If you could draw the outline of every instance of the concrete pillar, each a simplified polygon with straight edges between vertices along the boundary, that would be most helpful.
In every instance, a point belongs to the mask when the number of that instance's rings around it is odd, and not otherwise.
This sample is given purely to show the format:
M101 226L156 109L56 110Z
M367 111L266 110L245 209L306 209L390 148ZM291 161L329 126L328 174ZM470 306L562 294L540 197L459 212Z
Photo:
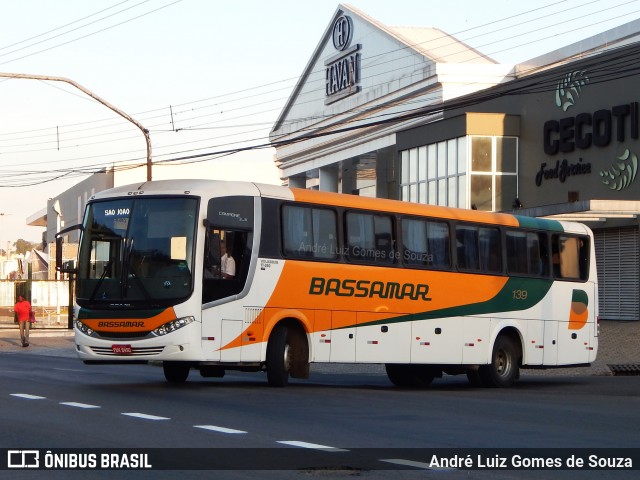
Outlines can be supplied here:
M294 188L306 188L306 176L304 175L294 175L296 176L292 176L288 177L288 186Z
M319 191L338 192L338 170L337 165L330 165L319 169Z

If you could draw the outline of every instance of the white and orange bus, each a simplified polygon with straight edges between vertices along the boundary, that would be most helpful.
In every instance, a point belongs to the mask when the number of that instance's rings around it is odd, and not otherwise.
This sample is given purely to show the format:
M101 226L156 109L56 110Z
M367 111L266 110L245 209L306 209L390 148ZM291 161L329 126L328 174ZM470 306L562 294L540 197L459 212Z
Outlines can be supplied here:
M473 385L510 386L523 368L587 365L596 358L598 342L596 269L592 233L585 225L504 214L449 208L251 183L198 180L169 180L119 187L93 195L87 205L83 224L58 233L58 253L72 228L81 229L77 264L60 270L75 274L77 311L74 336L78 355L85 363L162 363L167 381L184 382L193 368L205 377L222 377L227 370L265 371L269 385L286 386L290 377L307 378L311 362L384 364L390 381L397 386L425 386L444 374L466 374Z

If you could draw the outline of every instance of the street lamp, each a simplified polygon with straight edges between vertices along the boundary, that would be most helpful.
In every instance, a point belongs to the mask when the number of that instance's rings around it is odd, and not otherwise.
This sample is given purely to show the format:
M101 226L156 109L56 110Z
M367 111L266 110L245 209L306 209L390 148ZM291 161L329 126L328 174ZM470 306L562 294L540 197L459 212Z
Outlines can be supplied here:
M55 81L59 81L71 84L78 89L132 123L141 130L145 138L147 150L147 181L152 181L152 176L151 143L150 139L149 132L146 128L130 116L109 103L73 80L63 77L25 74L11 73L4 73L0 72L0 78L34 79L36 80Z

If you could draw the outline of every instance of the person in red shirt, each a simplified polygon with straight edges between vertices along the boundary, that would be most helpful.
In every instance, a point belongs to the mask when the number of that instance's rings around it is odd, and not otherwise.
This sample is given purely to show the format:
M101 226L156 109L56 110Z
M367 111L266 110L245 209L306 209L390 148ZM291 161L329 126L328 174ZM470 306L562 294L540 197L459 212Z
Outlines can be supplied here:
M18 300L14 307L15 312L19 323L20 334L23 347L28 347L29 345L30 314L31 310L31 306L30 302L26 300L23 296L19 295Z

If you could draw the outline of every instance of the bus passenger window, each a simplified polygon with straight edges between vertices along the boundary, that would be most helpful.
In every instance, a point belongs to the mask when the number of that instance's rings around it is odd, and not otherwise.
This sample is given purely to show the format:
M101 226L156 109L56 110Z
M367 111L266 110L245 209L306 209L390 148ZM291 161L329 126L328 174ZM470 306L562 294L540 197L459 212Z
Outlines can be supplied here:
M559 235L554 235L552 239L552 258L555 278L578 280L583 280L587 279L589 259L588 238Z
M336 213L332 210L315 208L302 206L285 205L282 210L282 234L284 255L288 257L332 260L338 257L337 241Z
M496 228L479 228L479 241L480 267L481 271L488 273L500 273L502 270L502 251L500 230Z
M403 263L408 266L416 266L430 268L450 268L450 248L449 227L447 223L443 222L427 221L415 219L402 219L402 255Z
M526 232L510 231L506 231L506 249L508 274L528 274L527 256L523 254L527 251L527 241Z
M459 269L464 270L479 270L478 232L478 228L474 226L460 225L456 225L456 236L457 264Z
M541 276L548 276L549 272L548 240L547 235L539 233L528 233L528 250L530 270L530 275Z
M393 236L392 221L391 217L371 214L349 212L346 215L346 225L347 255L349 260L366 262L378 265L386 265L395 263L395 241Z
M508 270L510 274L537 276L548 276L548 270L549 260L547 236L544 234L536 232L516 231L506 231L507 254Z

